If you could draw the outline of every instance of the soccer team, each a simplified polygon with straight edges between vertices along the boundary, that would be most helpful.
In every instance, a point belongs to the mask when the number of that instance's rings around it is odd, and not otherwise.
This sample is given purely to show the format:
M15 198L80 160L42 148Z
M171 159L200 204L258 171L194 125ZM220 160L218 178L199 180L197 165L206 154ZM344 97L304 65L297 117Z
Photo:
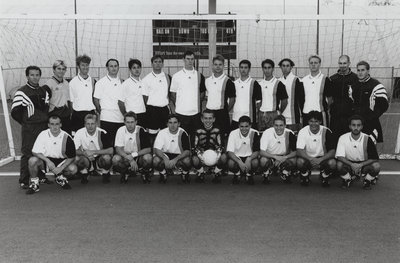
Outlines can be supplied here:
M343 188L349 188L354 179L363 179L363 189L369 189L376 183L380 168L376 144L383 141L379 117L388 109L388 99L384 86L369 75L370 66L365 60L356 64L357 73L351 72L349 55L339 56L339 71L330 78L320 71L321 58L315 54L308 58L310 73L301 79L293 73L294 62L287 58L281 60L278 65L283 73L281 78L274 77L275 62L269 59L262 61L263 80L256 80L250 76L251 62L245 59L239 62L240 77L233 82L224 72L224 58L219 55L213 58L211 76L206 78L194 68L195 54L187 50L183 57L184 68L171 76L162 71L164 60L160 55L151 58L152 72L141 78L142 61L130 59L128 64L130 77L123 81L118 77L119 61L111 58L106 62L107 74L96 82L89 74L91 58L86 55L78 56L76 61L79 72L69 83L64 79L67 67L61 59L53 64L53 75L44 86L40 86L41 69L33 65L26 68L27 83L16 92L13 100L11 114L14 119L22 125L22 153L19 183L28 195L38 192L40 184L53 184L45 175L48 171L56 176L55 182L64 189L71 189L68 179L78 178L86 185L90 176L101 175L103 183L109 183L114 174L120 175L120 183L127 183L129 178L139 174L144 183L149 183L157 170L159 183L166 183L169 177L175 173L179 174L183 183L190 183L191 171L195 171L196 182L203 183L209 175L214 183L220 183L223 176L231 175L233 185L243 181L253 185L255 175L261 175L265 184L269 184L273 175L279 176L284 182L289 183L296 177L304 187L310 184L311 170L318 170L322 187L328 187L332 176L341 176ZM214 163L210 164L209 150L215 153Z

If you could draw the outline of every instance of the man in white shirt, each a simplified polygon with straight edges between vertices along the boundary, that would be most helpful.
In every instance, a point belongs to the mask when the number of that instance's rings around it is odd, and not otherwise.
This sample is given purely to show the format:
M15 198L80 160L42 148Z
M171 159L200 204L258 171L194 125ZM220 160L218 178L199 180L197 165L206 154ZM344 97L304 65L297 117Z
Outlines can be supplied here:
M134 112L137 117L137 124L142 127L146 127L145 121L146 119L146 109L144 100L143 95L144 86L140 77L141 73L142 67L140 60L136 59L130 59L128 63L130 74L129 78L125 80L122 84L122 91L118 100L118 105L122 114L124 115L128 112Z
M278 79L285 85L288 96L288 102L286 107L282 114L286 119L286 128L290 129L296 133L300 130L301 126L301 113L304 106L304 89L300 80L297 76L293 74L292 70L295 65L293 61L288 58L284 58L278 64L281 69L282 73L282 77Z
M185 51L183 59L184 63L184 68L173 75L170 88L172 105L175 105L171 110L172 113L176 113L178 116L182 127L192 138L196 128L199 127L200 123L201 101L204 96L205 89L205 78L201 73L194 69L195 56L193 52L189 51Z
M240 78L234 81L236 94L236 100L233 109L232 121L231 126L231 130L237 129L239 126L239 118L242 116L246 116L250 117L251 123L253 128L257 129L257 120L258 112L262 99L261 88L258 82L248 75L251 68L251 62L247 60L241 60L239 66Z
M339 139L336 151L337 165L338 174L342 177L342 188L349 188L354 179L363 176L364 178L363 188L367 190L371 190L371 185L375 184L380 171L379 158L376 147L372 139L366 134L362 132L363 124L363 118L358 115L352 115L349 120L350 124L349 125L351 132L342 135Z
M235 173L232 182L234 184L238 184L241 177L245 177L247 183L253 186L254 182L254 172L258 169L259 165L259 161L258 156L260 148L260 137L258 131L251 128L251 120L249 116L243 116L238 119L239 127L231 132L229 136L226 151L227 151L228 159L227 165L230 172Z
M171 76L166 73L162 71L164 61L162 57L158 55L151 58L152 68L153 70L147 75L143 78L142 83L144 84L144 88L142 92L144 99L146 103L146 110L147 126L151 141L154 141L156 135L159 131L167 126L167 122L170 111L169 106L169 94L171 83Z
M273 126L274 118L284 111L286 109L288 96L286 90L285 85L273 75L275 64L271 59L265 59L261 64L264 75L264 77L259 83L261 87L262 101L258 118L258 129L260 133L267 129Z
M91 58L84 54L76 58L76 63L79 70L78 75L73 78L69 83L69 93L72 111L71 120L71 134L74 135L76 131L83 127L84 127L84 117L88 114L95 114L95 107L93 101L93 96L95 85L95 81L89 74L89 67L91 62Z
M166 183L168 176L173 175L173 170L177 167L180 171L180 175L183 183L190 183L189 169L191 169L190 146L189 137L185 130L181 129L179 119L177 115L172 114L168 118L167 128L165 128L158 133L154 143L154 150L153 167L160 172L160 183Z
M146 132L143 127L137 125L137 115L131 111L125 114L124 119L125 125L118 129L115 142L115 147L116 153L113 158L113 165L114 169L121 174L120 183L127 183L129 175L135 176L140 169L142 172L142 179L143 183L150 183L151 181L150 173L152 166L151 144L150 143Z
M310 74L302 78L302 80L304 91L304 97L303 118L303 126L307 125L310 118L308 114L311 111L317 111L322 113L323 119L322 124L327 127L329 126L328 110L332 102L332 93L331 82L329 78L324 74L320 71L321 62L321 58L316 55L311 55L308 60L310 70Z
M322 113L317 111L311 111L309 114L308 126L306 126L299 131L296 147L297 149L297 167L301 174L301 184L304 186L308 186L310 181L311 169L320 169L320 179L323 187L327 187L330 185L329 178L336 168L336 162L334 158L335 152L335 141L332 132L326 127L321 125L322 121Z
M221 130L224 137L228 135L230 128L230 121L229 112L232 110L235 103L236 97L235 85L224 72L224 56L218 55L213 58L213 64L212 66L213 74L205 80L205 83L207 91L207 100L206 109L213 111L215 119L214 125Z
M107 177L112 164L111 160L113 152L113 146L109 144L105 137L105 130L97 127L98 123L98 119L96 114L87 114L85 117L85 126L77 131L74 137L74 142L77 156L75 162L81 175L81 184L88 184L88 176L97 173L96 168L100 168L103 179Z
M29 160L29 171L31 176L29 189L27 190L26 194L33 194L39 191L39 180L38 176L39 170L46 172L50 172L54 174L56 178L56 183L64 189L67 190L71 188L66 177L64 176L72 176L77 173L77 166L73 163L75 159L76 153L74 143L71 137L65 132L61 130L61 126L62 126L60 117L55 115L51 115L48 120L48 125L49 129L42 131L37 138L32 149L33 156Z
M264 179L264 184L270 184L270 174L278 174L285 183L291 183L291 178L296 169L296 138L293 132L286 128L286 119L283 115L279 115L274 118L273 124L274 126L264 131L260 141L260 168L264 171L263 175Z
M115 137L117 131L123 124L123 116L120 110L118 105L118 101L121 96L122 89L121 82L120 78L118 77L119 65L118 60L114 59L109 59L106 64L108 72L106 76L102 78L95 84L94 101L97 111L100 115L100 127L105 130L106 130L107 134L106 138L112 146L114 145Z

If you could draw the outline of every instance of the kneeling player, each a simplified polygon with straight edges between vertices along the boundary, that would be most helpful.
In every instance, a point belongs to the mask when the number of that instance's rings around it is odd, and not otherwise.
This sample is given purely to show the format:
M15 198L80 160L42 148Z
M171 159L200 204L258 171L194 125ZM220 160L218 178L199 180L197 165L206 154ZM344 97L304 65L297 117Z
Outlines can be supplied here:
M214 183L221 183L221 175L222 169L226 162L227 158L225 154L221 154L222 152L222 144L221 133L220 129L214 126L215 119L214 112L211 110L207 109L203 111L201 119L203 126L202 128L196 130L195 135L195 140L194 144L195 146L194 153L192 159L193 165L196 170L197 168L197 176L196 180L199 182L205 182L205 169L212 168L205 165L203 155L205 151L210 150L215 151L218 157L215 165L214 172L214 177L212 181Z
M309 117L308 126L306 126L299 131L297 142L297 167L301 174L301 184L306 187L310 181L311 169L319 169L321 182L323 187L327 187L330 185L329 181L329 177L336 168L336 162L334 158L335 152L335 144L334 139L330 130L324 126L321 125L322 121L322 113L315 111L311 111L307 116Z
M67 179L65 176L73 176L77 171L77 166L73 163L76 155L74 143L71 137L65 132L61 130L61 119L57 116L50 116L48 122L49 129L42 131L37 138L32 149L33 156L29 160L29 171L31 176L29 188L26 193L29 194L33 194L39 191L39 181L38 174L39 170L53 173L56 178L55 182L64 189L71 189Z
M228 161L228 167L229 171L233 172L234 176L232 182L234 184L239 184L241 176L245 176L246 182L251 185L254 184L254 173L258 168L259 162L258 157L260 146L260 137L259 132L251 128L251 121L250 117L246 116L239 117L239 128L231 132L228 139L227 149Z
M181 178L183 183L190 183L189 171L191 167L190 150L189 136L184 129L180 128L180 123L177 115L172 114L168 118L167 128L162 129L157 136L154 143L154 150L153 167L159 171L160 171L160 183L166 183L168 176L173 174L173 170L177 167L180 171Z
M368 190L371 189L371 185L375 183L380 170L380 165L378 161L379 159L376 147L372 140L368 135L361 132L363 125L363 120L361 116L355 115L350 118L350 123L349 127L351 132L342 135L339 139L336 151L337 165L338 172L342 179L342 188L349 188L352 181L356 177L364 176L364 184L363 188Z
M81 182L83 184L88 184L88 175L96 173L95 168L100 168L103 178L104 184L107 180L105 179L109 177L109 173L112 163L113 146L109 144L104 135L106 131L97 127L97 115L93 114L87 114L84 118L84 124L85 126L77 131L74 137L74 141L76 149L76 153L77 157L75 162L82 177Z
M116 154L113 158L113 169L121 174L120 183L127 183L129 175L128 170L134 175L139 171L139 168L143 169L142 176L143 183L150 183L151 179L150 175L152 164L151 146L147 134L142 127L137 125L137 115L133 112L129 112L125 114L124 119L125 125L119 128L116 135L115 144Z
M296 168L296 138L293 132L286 128L286 120L284 116L278 114L273 121L273 126L265 131L262 135L260 142L260 166L264 173L263 175L265 184L271 183L270 182L269 176L274 173L278 174L284 182L289 183L291 182L291 177Z

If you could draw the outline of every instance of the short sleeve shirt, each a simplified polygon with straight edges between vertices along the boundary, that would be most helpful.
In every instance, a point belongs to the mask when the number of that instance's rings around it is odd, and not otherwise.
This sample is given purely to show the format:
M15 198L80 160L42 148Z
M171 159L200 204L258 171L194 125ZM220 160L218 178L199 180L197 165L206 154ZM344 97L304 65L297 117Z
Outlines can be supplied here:
M288 98L288 93L287 95L286 89L283 83L279 81L276 77L272 77L272 79L268 80L262 79L264 80L258 81L261 87L262 97L262 102L260 110L261 111L265 112L278 110L279 108L280 101Z
M37 138L31 151L35 153L40 153L49 158L62 159L68 158L72 158L76 156L76 154L74 142L70 136L65 132L61 130L57 136L53 136L49 129L48 129L41 132Z
M297 142L297 146L296 144L297 149L305 149L308 156L313 157L321 157L325 155L328 151L335 148L334 137L333 139L332 133L329 129L324 126L320 126L320 130L316 134L312 133L308 125L300 130L298 135Z
M259 151L260 147L260 137L258 131L251 129L247 135L248 136L243 136L240 131L240 129L236 129L231 132L228 139L228 142L226 150L228 153L228 151L234 153L236 156L241 157L246 157L251 156L253 152Z
M113 146L106 143L109 141L104 138L106 133L106 131L100 128L96 128L96 130L92 135L88 133L86 128L84 127L77 131L74 137L75 148L77 149L81 148L83 150L99 150L106 149Z
M227 107L227 99L236 97L236 93L234 84L229 78L229 77L224 74L216 78L213 73L210 77L205 80L206 89L207 95L207 100L206 109L217 110L223 109Z
M369 159L379 159L376 147L371 138L367 134L361 133L359 138L356 140L351 136L351 132L342 135L339 139L335 155L337 157L343 157L351 161L356 162L360 162L365 161Z
M144 84L143 84L141 79L137 80L130 76L129 78L125 80L122 84L122 93L121 91L119 100L125 103L125 107L127 112L131 111L136 113L137 114L143 113L146 112L145 104L144 103L143 96Z
M331 93L332 91L330 83L330 79L321 72L314 77L310 74L301 79L304 87L304 99L305 97L303 112L308 113L311 111L317 111L321 112L327 110L327 106L326 97L331 97L332 95Z
M128 154L135 153L139 152L142 149L149 148L150 144L146 133L142 127L137 125L136 125L135 129L133 132L129 132L125 125L123 126L118 129L116 134L115 145L117 147L122 147L124 148L124 152Z
M186 150L190 150L189 138L187 133L181 128L179 128L176 134L172 134L169 130L168 126L162 130L158 133L154 143L154 148L158 149L165 153L177 154L181 154L182 152Z
M285 129L282 135L278 135L273 127L271 127L264 131L261 138L260 143L260 150L266 151L267 153L275 155L287 155L292 151L296 151L296 138L293 132L289 129Z
M73 78L69 83L69 89L70 99L73 104L72 105L73 110L78 111L90 111L95 109L93 102L93 90L94 90L92 77L88 76L85 80L79 74Z
M61 82L54 77L51 77L46 83L46 84L50 89L52 93L52 95L49 101L49 112L53 111L55 107L59 107L68 106L68 102L70 99L69 89L69 85L67 81L63 79Z
M147 104L152 106L159 107L166 107L169 103L169 91L171 80L170 76L163 72L159 74L152 72L143 78L142 82L144 87L142 94L149 97L148 98Z

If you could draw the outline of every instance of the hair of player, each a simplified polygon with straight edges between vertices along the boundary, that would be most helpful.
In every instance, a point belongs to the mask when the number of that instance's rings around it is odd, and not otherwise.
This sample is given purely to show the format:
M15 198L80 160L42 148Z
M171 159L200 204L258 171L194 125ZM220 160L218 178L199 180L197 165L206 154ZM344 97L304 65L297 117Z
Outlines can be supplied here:
M275 64L273 60L269 59L266 59L262 61L261 66L262 67L264 67L265 64L267 64L271 65L272 68L276 67L275 66Z
M106 67L108 67L109 63L113 61L115 61L119 67L119 61L117 59L111 58L109 59L108 59L106 63Z
M128 63L128 67L130 70L133 66L134 65L136 64L137 65L141 68L142 68L142 64L140 60L136 59L133 59L131 58Z
M152 63L157 59L161 59L162 63L164 62L164 58L160 55L156 55L151 58L151 63Z
M339 59L340 60L342 58L346 58L347 62L350 63L350 57L348 55L344 54L340 56Z
M205 109L202 113L202 116L204 116L204 114L212 114L214 118L215 116L215 115L213 111L209 109Z
M59 119L59 120L61 124L61 118L58 114L54 113L50 113L52 114L49 114L48 118L48 122L49 124L51 119L56 120L54 119Z
M288 58L285 58L281 60L278 64L279 67L282 67L282 65L285 61L289 62L291 67L294 67L295 65L295 64L292 60Z
M191 55L195 56L194 52L193 52L189 50L185 51L183 57L185 60L186 56L193 56Z
M323 117L321 112L317 111L310 111L308 114L309 120L313 119L317 120L321 122L323 121Z
M224 65L225 58L221 55L217 54L214 58L213 56L212 62L214 63L216 61L221 61Z
M96 114L88 113L90 114L85 115L84 120L85 124L87 120L95 120L96 123L98 119L98 118Z
M134 111L130 111L126 113L125 112L124 119L125 122L127 117L131 117L135 119L135 122L137 120L137 116L136 113L132 112Z
M88 55L84 54L83 55L79 55L76 59L76 65L79 67L81 63L85 63L89 64L91 63L91 59Z
M364 118L361 116L357 114L350 116L348 119L349 126L353 120L360 120L363 125L364 123Z
M273 123L275 123L275 121L283 121L283 122L286 126L286 118L282 115L278 115L273 119Z
M367 70L370 70L370 64L368 62L364 61L361 61L357 63L356 67L358 68L360 66L365 66Z
M317 55L311 55L308 59L309 64L311 60L311 59L315 58L319 60L319 63L323 62L322 61L321 57L320 57Z
M59 66L61 65L62 66L66 68L67 68L67 67L64 61L62 60L56 60L53 64L53 70L54 70Z
M247 123L251 124L252 122L251 123L251 118L248 116L244 116L246 115L242 116L241 116L238 121L239 125L241 123Z
M30 76L29 75L30 70L38 70L39 72L40 77L42 74L42 73L41 69L37 66L31 65L32 66L28 66L25 71L26 76Z
M170 114L168 117L167 121L168 121L174 118L177 119L178 123L180 123L180 120L177 114Z
M241 60L239 64L239 68L242 64L247 64L250 70L251 66L251 62L250 61L245 59L246 60Z

